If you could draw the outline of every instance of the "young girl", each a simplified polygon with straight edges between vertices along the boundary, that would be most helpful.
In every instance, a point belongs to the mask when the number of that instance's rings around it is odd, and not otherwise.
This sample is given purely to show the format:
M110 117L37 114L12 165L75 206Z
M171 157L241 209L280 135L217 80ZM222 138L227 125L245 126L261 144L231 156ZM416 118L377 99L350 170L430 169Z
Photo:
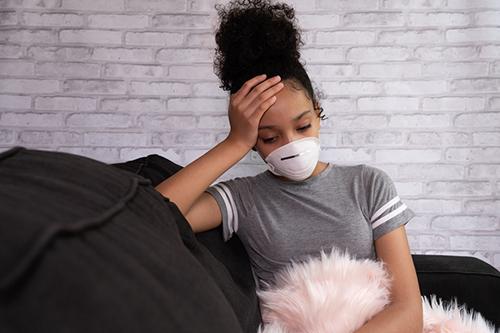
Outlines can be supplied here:
M401 201L389 176L382 170L365 164L349 165L336 165L318 160L320 148L319 140L320 120L325 119L308 75L299 60L301 37L296 25L294 9L287 5L254 0L228 3L227 7L217 6L220 22L216 35L217 48L215 66L222 83L222 89L231 91L228 114L231 128L227 137L209 151L157 186L157 190L176 204L196 233L223 225L223 236L226 241L236 233L241 240L250 258L258 288L272 286L274 274L291 262L319 255L321 249L326 250L336 247L346 250L358 258L380 259L385 262L394 280L391 293L394 302L364 325L357 333L422 332L422 307L418 283L404 227L415 213ZM254 176L239 177L212 185L214 181L246 155L250 149L257 151L270 169Z

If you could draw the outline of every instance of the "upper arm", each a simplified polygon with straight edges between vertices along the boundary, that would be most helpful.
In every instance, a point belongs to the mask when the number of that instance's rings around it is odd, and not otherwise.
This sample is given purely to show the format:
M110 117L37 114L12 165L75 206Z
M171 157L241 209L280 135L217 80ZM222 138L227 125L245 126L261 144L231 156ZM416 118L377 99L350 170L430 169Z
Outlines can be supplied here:
M397 302L411 307L416 306L418 311L422 309L421 296L417 275L410 251L409 245L404 226L401 226L382 236L374 242L378 258L382 260L391 276L392 280L391 287L391 298L393 302Z
M203 192L197 199L189 210L185 216L190 225L192 229L195 233L209 230L217 227L222 223L222 218L219 206L213 196L207 192Z

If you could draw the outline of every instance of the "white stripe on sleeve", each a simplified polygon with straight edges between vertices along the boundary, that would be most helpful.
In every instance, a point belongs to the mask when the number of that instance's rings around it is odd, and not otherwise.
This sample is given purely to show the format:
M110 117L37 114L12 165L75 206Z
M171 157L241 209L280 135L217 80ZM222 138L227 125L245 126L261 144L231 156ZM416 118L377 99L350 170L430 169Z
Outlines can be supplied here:
M230 234L234 232L233 223L233 210L225 191L224 190L220 185L221 184L217 184L213 186L219 193L223 199L223 200L225 204L228 216L228 228L230 232Z
M373 229L397 215L404 211L407 207L404 203L402 205L395 210L388 214L382 217L376 221L372 223L372 229Z
M381 214L394 205L398 202L400 201L400 200L399 196L396 196L388 202L375 212L375 214L371 217L371 221L373 224L373 221L381 215Z
M233 232L236 232L238 229L239 224L238 217L238 213L237 208L234 201L233 197L230 190L227 186L223 184L219 184L224 190L226 193L230 201L232 210L233 212Z

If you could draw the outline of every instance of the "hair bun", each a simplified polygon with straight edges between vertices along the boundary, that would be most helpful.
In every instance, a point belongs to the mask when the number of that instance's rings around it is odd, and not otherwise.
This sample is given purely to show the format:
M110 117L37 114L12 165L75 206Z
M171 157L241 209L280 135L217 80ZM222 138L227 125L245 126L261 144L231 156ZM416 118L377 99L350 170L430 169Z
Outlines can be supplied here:
M292 7L284 3L271 4L270 0L237 0L231 2L225 7L219 4L216 7L220 21L215 37L217 45L214 64L215 72L222 82L220 87L233 93L237 91L244 82L255 76L266 73L269 77L278 74L285 78L287 75L286 71L299 61L300 55L299 48L303 43L295 21L295 12Z

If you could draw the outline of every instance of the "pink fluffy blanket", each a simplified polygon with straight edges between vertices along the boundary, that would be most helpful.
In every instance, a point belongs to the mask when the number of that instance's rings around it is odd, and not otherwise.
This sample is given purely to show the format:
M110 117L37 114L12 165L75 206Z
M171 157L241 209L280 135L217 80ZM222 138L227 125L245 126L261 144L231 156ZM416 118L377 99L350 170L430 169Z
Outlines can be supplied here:
M312 258L300 263L294 262L276 274L275 285L257 290L261 308L263 323L259 328L258 333L352 333L390 303L390 286L391 280L383 262L367 259L363 260L352 258L347 251L341 252L334 247L329 255L321 251L321 258ZM456 301L446 307L435 295L431 295L431 301L422 295L424 322L423 333L495 333L495 327L483 318L479 312L468 312L464 306L458 306Z

